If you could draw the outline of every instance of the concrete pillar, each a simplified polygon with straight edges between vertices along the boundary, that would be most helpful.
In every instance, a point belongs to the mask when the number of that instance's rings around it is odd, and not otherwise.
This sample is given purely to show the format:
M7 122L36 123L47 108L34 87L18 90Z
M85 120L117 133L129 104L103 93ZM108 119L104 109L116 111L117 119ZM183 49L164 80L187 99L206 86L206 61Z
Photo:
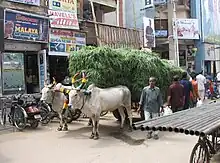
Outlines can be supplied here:
M173 7L172 3L169 2L168 5L168 30L169 38L168 36L169 42L169 60L175 60L175 51L174 46L173 31L173 25L172 21L173 15Z

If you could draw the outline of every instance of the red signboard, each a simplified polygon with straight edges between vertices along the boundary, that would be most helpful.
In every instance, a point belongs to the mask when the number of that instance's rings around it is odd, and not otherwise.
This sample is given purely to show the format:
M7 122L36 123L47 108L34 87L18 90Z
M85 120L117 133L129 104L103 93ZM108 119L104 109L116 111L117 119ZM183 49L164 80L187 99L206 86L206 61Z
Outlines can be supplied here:
M48 10L48 14L50 15L50 26L55 28L72 29L79 29L78 19L77 18L77 14L75 13L66 12L60 11Z

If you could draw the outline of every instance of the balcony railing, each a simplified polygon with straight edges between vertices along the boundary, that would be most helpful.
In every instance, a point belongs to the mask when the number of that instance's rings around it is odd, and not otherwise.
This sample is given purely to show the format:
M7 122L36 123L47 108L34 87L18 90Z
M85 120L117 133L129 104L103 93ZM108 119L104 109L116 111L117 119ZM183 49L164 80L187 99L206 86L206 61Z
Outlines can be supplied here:
M141 31L115 26L101 23L97 23L97 34L95 28L95 23L91 21L86 21L83 29L87 34L87 44L101 46L107 45L114 48L127 47L135 48L137 49L141 47L142 47L143 41L143 32Z

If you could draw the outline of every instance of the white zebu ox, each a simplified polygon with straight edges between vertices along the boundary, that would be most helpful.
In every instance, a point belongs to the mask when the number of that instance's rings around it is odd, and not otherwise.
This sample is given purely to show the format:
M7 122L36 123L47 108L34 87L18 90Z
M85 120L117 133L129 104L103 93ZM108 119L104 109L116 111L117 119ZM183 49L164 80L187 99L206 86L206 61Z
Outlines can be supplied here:
M41 100L45 101L47 103L52 105L52 109L59 114L60 122L60 124L57 130L59 131L64 130L64 131L68 130L67 119L62 116L63 106L65 100L65 96L62 92L56 91L54 90L60 90L60 88L72 89L71 88L73 87L69 86L64 86L60 83L56 84L58 85L49 84L51 85L45 85L41 92L42 92Z
M81 111L89 117L91 118L93 126L92 133L90 137L92 139L98 139L99 137L99 129L98 131L99 125L100 113L103 111L113 111L117 109L118 109L121 117L121 126L119 127L123 128L124 127L125 115L124 108L126 109L129 119L130 124L128 129L132 130L132 120L131 99L131 94L130 90L126 87L124 86L120 86L112 87L104 89L98 88L93 84L88 87L88 91L92 92L91 93L90 95L86 95L83 90L77 91L78 90L72 91L70 92L69 97L70 102L72 105L73 109L81 109Z

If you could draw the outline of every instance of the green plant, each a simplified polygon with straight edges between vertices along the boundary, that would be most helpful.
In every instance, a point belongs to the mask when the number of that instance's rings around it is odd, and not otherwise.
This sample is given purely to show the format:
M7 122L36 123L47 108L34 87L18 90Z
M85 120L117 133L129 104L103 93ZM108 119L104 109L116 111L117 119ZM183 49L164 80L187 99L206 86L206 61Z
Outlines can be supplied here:
M182 69L171 64L166 60L160 59L156 53L152 53L126 48L113 49L109 47L95 47L87 46L78 51L72 53L70 57L69 64L69 70L72 76L77 72L82 70L86 70L90 76L87 84L95 83L99 87L104 88L119 85L125 85L131 90L132 94L132 99L138 102L142 88L148 84L148 79L152 76L157 77L157 84L160 88L165 98L165 95L174 75L178 74L179 76L182 71Z

